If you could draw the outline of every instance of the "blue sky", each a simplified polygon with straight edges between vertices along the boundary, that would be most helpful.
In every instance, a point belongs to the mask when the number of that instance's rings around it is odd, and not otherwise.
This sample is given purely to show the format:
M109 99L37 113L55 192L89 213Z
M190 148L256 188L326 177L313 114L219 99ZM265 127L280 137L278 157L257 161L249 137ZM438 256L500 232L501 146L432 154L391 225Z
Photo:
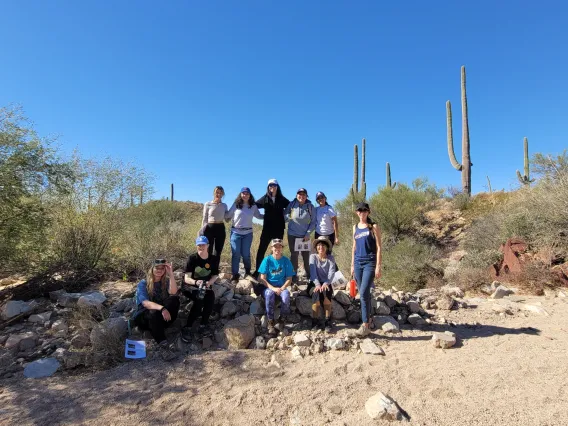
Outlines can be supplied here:
M558 153L567 147L568 43L568 6L563 1L392 1L176 1L0 1L0 37L2 41L0 105L21 104L41 135L59 135L59 144L66 154L77 148L84 156L101 158L107 155L138 164L155 174L156 197L169 196L169 183L175 183L176 199L207 201L215 185L224 185L230 202L243 185L250 186L256 198L265 192L267 179L277 177L289 199L301 185L313 196L322 189L332 201L345 195L352 181L353 145L367 138L367 177L368 193L385 184L385 161L391 164L393 180L407 182L424 175L441 187L461 186L460 174L451 167L447 154L445 100L452 100L456 156L461 160L460 66L466 64L471 144L473 192L484 191L488 174L494 189L517 187L515 170L523 167L522 137L529 137L530 152Z

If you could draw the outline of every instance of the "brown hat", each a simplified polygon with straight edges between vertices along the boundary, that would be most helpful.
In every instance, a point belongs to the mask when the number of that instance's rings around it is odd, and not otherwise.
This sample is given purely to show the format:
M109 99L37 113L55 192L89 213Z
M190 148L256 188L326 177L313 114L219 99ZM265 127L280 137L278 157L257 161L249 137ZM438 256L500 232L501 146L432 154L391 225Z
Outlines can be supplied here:
M332 247L332 244L330 240L325 236L319 236L318 238L313 240L312 245L313 249L315 250L317 246L317 244L323 243L327 246L327 250L328 252L331 251Z

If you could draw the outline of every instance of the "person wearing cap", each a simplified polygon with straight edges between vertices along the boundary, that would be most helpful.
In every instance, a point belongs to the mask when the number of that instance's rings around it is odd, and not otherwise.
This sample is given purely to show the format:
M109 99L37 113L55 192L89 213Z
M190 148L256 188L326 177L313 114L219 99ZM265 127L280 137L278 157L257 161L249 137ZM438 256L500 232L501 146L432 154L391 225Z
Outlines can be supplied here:
M170 360L176 357L174 346L169 344L166 338L165 331L177 318L180 305L180 301L177 295L178 291L178 287L174 277L171 264L167 263L165 259L156 259L150 269L147 273L145 278L138 283L135 296L137 305L137 309L133 316L134 323L141 329L150 331L157 344L162 357L166 360Z
M312 298L312 321L319 322L320 328L330 333L331 329L332 298L333 296L332 282L336 269L336 265L334 257L330 254L332 246L331 241L325 236L320 236L313 241L313 246L317 252L310 255L310 274L312 279L309 284L307 289L308 293ZM321 318L321 312L322 308L324 312L324 319Z
M260 220L265 216L260 213L255 203L254 197L248 187L243 187L225 216L225 220L232 220L231 234L230 239L232 254L232 260L231 264L232 272L232 282L236 284L239 280L239 263L242 256L243 262L245 269L245 278L251 275L251 257L250 253L253 237L253 216Z
M370 209L368 203L362 202L357 205L356 212L360 222L353 227L353 243L351 269L351 274L354 275L360 296L361 303L362 325L356 332L361 338L369 334L372 326L371 309L371 288L375 278L381 278L381 264L382 260L381 241L381 232L379 226L369 217Z
M300 252L295 250L295 246L296 240L300 239L304 241L309 241L311 232L313 232L316 226L315 208L308 198L308 194L306 188L299 188L295 199L287 207L285 213L285 217L288 223L288 242L291 255L291 261L295 271L298 271L298 258ZM310 251L302 251L302 258L308 281L310 280L309 261ZM297 274L294 278L294 282L297 282Z
M258 279L259 271L260 266L264 258L267 249L272 239L283 239L284 236L285 224L284 212L290 201L283 196L280 185L276 179L269 179L266 194L260 198L255 203L258 209L264 209L264 215L263 226L257 251L254 278Z
M219 272L219 262L217 256L209 254L209 242L206 236L199 236L196 240L197 252L190 255L185 267L184 286L182 286L182 291L186 297L194 302L188 316L186 326L182 328L182 340L187 343L191 341L192 333L192 327L201 314L201 321L198 331L201 336L209 335L208 327L209 318L213 310L215 295L212 289L212 284L217 280Z
M221 254L223 249L226 236L224 221L228 209L226 204L221 201L225 194L223 186L216 186L213 193L213 200L205 203L203 211L202 223L202 227L199 232L199 235L204 235L209 241L208 251L209 255L216 255L220 261Z
M295 274L292 264L289 259L282 254L283 247L283 243L282 239L273 239L271 242L272 254L266 257L262 262L259 269L260 277L260 283L265 286L264 294L266 313L268 320L268 332L271 336L276 334L275 323L275 307L276 297L281 297L280 317L280 321L284 322L285 318L290 312L290 292L288 289Z
M339 236L337 215L332 206L327 203L327 198L323 192L318 192L316 195L316 200L319 205L315 208L316 216L316 221L315 238L322 236L328 237L326 238L331 242L330 254L334 245L339 244Z

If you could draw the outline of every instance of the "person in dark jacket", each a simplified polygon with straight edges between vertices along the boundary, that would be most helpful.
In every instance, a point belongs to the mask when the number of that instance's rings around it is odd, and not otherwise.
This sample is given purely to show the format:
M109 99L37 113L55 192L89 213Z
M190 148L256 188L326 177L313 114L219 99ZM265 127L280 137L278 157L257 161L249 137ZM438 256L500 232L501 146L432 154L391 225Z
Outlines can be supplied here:
M255 279L258 279L259 269L264 257L269 244L272 239L283 239L285 226L284 211L289 204L289 200L283 196L281 189L276 179L269 179L266 194L255 202L258 209L264 209L264 221L257 253L256 258L256 270L253 275Z

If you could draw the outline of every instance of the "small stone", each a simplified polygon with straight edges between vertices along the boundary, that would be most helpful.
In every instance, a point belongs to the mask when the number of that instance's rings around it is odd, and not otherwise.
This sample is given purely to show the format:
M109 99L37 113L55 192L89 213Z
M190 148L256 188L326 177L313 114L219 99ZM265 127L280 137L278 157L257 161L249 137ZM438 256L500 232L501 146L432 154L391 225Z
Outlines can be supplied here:
M549 316L549 314L543 307L535 305L529 304L523 304L522 309L526 311L535 313L544 316Z
M423 310L420 305L417 301L408 301L406 304L409 309L411 313L416 314L422 313L424 311Z
M37 360L27 365L24 370L24 376L28 378L37 378L48 377L54 374L58 369L60 367L60 363L54 358L45 358L43 359Z
M213 342L210 338L206 337L204 337L202 341L202 349L208 349L212 346Z
M43 313L31 315L28 319L28 321L32 323L43 324L51 319L52 312L45 312Z
M263 350L266 349L267 345L267 343L264 337L262 336L257 336L255 339L254 344L254 348L259 350Z
M399 331L400 329L399 323L395 319L389 316L378 315L380 316L373 316L373 320L375 327L380 328L384 331L387 332Z
M359 347L364 354L381 355L385 355L385 354L382 348L376 345L371 339L367 338L366 337L359 345Z
M0 312L0 316L3 320L7 320L23 313L31 311L32 307L28 302L11 300L2 306Z
M250 304L249 313L252 315L264 315L265 313L265 307L263 303L259 300L255 300Z
M293 340L294 344L297 346L310 346L311 342L310 338L306 335L302 333L294 335Z
M342 339L334 338L330 338L325 341L325 346L330 349L335 350L341 350L345 349L345 343Z
M464 292L459 287L455 286L445 286L440 289L445 295L452 297L463 298L464 296Z
M386 305L390 308L393 308L397 303L397 302L393 296L391 295L386 295L383 300Z
M38 336L32 331L20 334L14 334L9 336L4 346L8 349L12 349L20 351L25 351L33 348L37 345L38 341Z
M300 347L296 346L295 345L292 349L291 353L291 357L293 361L302 359L303 357Z
M511 310L510 310L509 306L498 304L496 303L492 305L492 310L497 313L500 314L512 314Z
M412 314L407 318L408 322L414 326L420 326L428 324L426 322L420 315L416 314Z
M341 407L334 405L329 407L329 411L333 414L338 415L340 415L342 411Z
M378 315L390 315L391 311L391 310L387 304L383 301L379 300L377 300L377 305L375 309L375 313Z
M391 421L394 420L402 420L407 419L400 410L397 405L392 399L380 392L370 397L365 404L365 408L368 415L373 419L383 419Z
M279 342L277 338L271 338L267 341L266 345L266 349L270 350L271 349L275 349L277 345Z
M495 290L493 294L490 297L493 299L500 299L512 293L512 290L511 290L506 287L502 285L499 285Z
M433 333L432 340L434 347L438 348L447 349L452 347L456 344L456 340L455 333L450 332L446 331L443 333Z
M436 300L436 305L437 309L442 310L451 310L453 309L455 305L455 301L452 297L444 295L443 295Z
M51 327L51 330L55 332L62 332L67 333L68 329L68 327L67 323L63 320L58 320L54 322Z
M59 293L57 297L57 304L64 307L68 307L71 308L76 306L79 299L82 295L81 293L70 293L62 292L64 293Z
M228 301L222 306L221 311L220 313L221 317L228 317L234 315L237 311L237 306L232 302Z
M239 281L235 287L235 294L246 295L250 295L253 289L253 284L251 281L247 280L239 280Z
M347 306L351 305L351 300L349 295L345 291L341 290L336 290L334 293L334 299L341 304Z

